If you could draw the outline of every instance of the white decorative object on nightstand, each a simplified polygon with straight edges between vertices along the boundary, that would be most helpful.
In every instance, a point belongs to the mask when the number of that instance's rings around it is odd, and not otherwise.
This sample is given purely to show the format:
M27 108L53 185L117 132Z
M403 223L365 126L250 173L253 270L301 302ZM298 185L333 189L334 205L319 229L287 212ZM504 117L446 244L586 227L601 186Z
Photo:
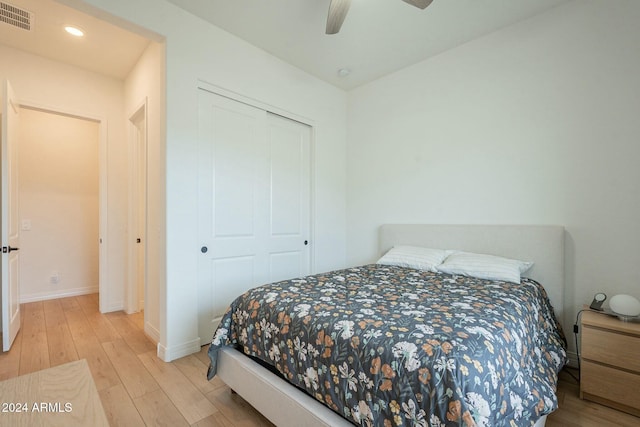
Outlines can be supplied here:
M586 310L582 315L581 326L581 351L582 361L581 365L580 398L590 400L640 417L640 358L640 323L634 322L624 322L614 317Z
M619 294L614 296L610 301L610 307L613 313L614 313L623 320L629 320L632 318L640 316L640 302L635 297L628 295L623 294Z

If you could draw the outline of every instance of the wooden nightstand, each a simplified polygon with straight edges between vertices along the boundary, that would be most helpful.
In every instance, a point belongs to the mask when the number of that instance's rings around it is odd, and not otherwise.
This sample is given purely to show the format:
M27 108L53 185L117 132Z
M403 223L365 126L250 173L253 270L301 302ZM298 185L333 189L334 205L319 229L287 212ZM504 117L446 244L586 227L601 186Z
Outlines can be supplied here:
M581 363L580 398L590 400L640 417L640 323L634 322L624 322L615 317L586 310L582 313L581 324Z

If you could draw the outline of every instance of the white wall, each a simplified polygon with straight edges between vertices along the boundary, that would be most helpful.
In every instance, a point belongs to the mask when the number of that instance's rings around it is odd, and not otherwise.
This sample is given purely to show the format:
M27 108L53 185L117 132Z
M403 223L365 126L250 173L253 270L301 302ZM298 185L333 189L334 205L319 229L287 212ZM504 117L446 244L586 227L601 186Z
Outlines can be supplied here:
M576 311L599 290L608 294L629 293L640 298L640 174L639 113L640 109L640 2L629 0L600 1L584 0L571 2L552 11L471 42L355 90L349 94L348 120L348 264L358 264L375 260L377 227L384 223L465 223L560 224L567 229L566 326L574 324Z
M96 122L22 108L20 112L19 155L19 180L20 222L28 220L28 227L22 227L20 235L20 301L25 302L98 292L98 239L99 235L98 208L98 166L99 126ZM57 274L58 282L53 284L50 277Z
M23 52L0 44L0 79L9 79L20 103L49 110L101 120L100 132L105 141L106 155L109 160L108 174L107 203L107 234L102 236L109 260L106 270L107 285L100 296L102 305L108 311L122 309L123 304L126 260L125 242L125 235L127 224L127 158L124 116L124 93L122 81L104 76Z
M165 210L165 125L164 93L165 81L165 69L164 44L151 42L125 81L125 115L129 119L146 100L147 107L147 218L146 247L147 255L146 264L145 329L146 333L158 342L160 338L160 290L165 284L165 229L166 225Z
M197 236L197 169L197 81L201 80L309 119L315 124L314 202L315 217L313 246L316 272L344 266L346 240L345 195L346 93L317 79L224 31L162 0L115 1L111 0L63 0L67 4L104 17L104 11L162 35L166 38L166 283L160 292L161 334L159 352L166 361L197 350L198 346L196 306L197 300L196 271L200 245Z

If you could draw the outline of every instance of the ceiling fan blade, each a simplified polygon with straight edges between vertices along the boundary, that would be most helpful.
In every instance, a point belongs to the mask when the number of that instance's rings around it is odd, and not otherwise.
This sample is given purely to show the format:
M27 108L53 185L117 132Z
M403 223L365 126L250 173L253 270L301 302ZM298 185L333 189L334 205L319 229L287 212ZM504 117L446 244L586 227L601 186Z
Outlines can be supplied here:
M421 9L424 9L431 4L433 0L402 0L405 2Z
M326 27L326 34L334 34L338 33L344 21L350 6L351 0L331 0L329 8L328 17Z

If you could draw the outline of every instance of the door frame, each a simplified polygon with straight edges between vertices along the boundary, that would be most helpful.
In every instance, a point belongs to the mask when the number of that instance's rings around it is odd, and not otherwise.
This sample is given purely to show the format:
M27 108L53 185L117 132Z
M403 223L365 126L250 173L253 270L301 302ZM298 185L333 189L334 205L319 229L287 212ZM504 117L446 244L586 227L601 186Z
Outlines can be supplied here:
M146 243L147 231L147 193L148 189L147 176L148 123L148 100L146 96L128 116L129 173L129 198L128 221L129 228L128 239L128 276L124 309L126 313L132 313L140 311L139 304L140 296L138 287L139 283L137 273L139 244L142 244L142 255L143 271L142 276L144 295L144 309L146 309L147 301L146 295L147 287L147 276L146 272L147 260L147 247ZM142 158L139 157L136 148L139 137L139 121L144 128ZM143 222L140 231L137 219L141 214L138 209L139 197L143 198L142 216ZM138 180L141 167L144 177L142 183L143 187L142 196L139 192L140 184ZM141 241L138 245L136 239L141 236Z
M99 179L98 192L99 230L98 241L99 257L98 261L99 267L98 283L99 293L99 312L104 313L112 310L107 303L110 299L111 290L109 286L108 249L108 211L107 207L108 185L107 175L108 165L107 122L104 117L70 110L56 106L48 105L30 101L20 101L19 107L23 108L84 120L94 121L98 124L98 171Z

